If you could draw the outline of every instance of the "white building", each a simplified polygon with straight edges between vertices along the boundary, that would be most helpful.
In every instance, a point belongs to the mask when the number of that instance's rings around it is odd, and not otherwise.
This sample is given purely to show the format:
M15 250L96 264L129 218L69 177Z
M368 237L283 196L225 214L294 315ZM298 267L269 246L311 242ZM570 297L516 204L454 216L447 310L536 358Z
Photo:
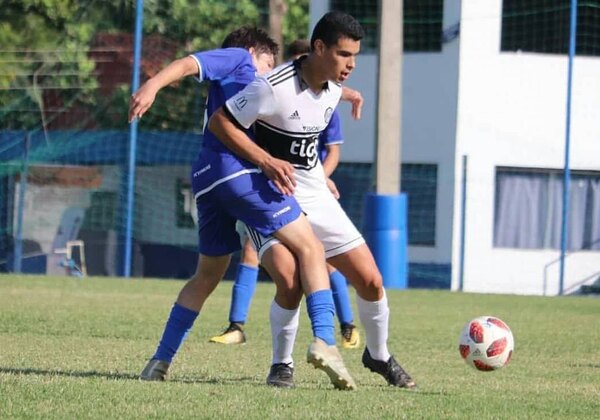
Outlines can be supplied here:
M528 30L535 31L535 26L523 19L536 13L517 13L515 9L525 10L531 1L471 0L427 0L418 3L420 7L438 8L443 17L433 39L443 39L437 51L404 51L403 64L402 163L435 168L434 229L428 246L409 246L409 262L451 266L451 289L479 292L555 295L559 293L559 270L562 197L562 172L564 165L566 129L568 55L562 51L538 52L540 45L532 36L519 45ZM569 240L570 251L565 261L564 293L576 292L580 285L592 283L600 276L600 79L600 46L583 46L588 49L574 59L572 95L570 167L573 172L570 197ZM364 47L348 85L361 91L366 101L362 120L356 123L349 118L349 112L342 112L346 142L342 150L342 162L374 162L377 52ZM376 8L377 1L346 2L311 0L311 28L329 7L345 10L361 20L361 14ZM568 23L569 11L562 10L545 16L554 31L560 28L556 21ZM465 211L463 215L463 156L467 159ZM561 48L560 39L549 48ZM463 216L465 237L463 243L461 232ZM585 4L578 13L586 14Z

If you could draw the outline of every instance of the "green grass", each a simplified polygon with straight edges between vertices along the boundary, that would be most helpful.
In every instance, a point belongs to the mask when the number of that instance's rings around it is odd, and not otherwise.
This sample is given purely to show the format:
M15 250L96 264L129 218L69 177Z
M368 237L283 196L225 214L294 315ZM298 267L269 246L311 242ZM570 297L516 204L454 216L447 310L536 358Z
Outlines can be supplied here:
M164 383L139 382L136 377L155 348L171 305L184 282L160 280L131 280L96 278L81 280L70 278L2 275L0 279L0 418L289 418L558 418L597 419L600 412L600 299L579 297L552 298L472 294L417 290L387 291L391 308L390 349L420 385L416 393L386 386L382 378L367 371L360 363L362 350L341 350L359 388L356 392L334 391L325 375L304 362L311 334L304 308L295 352L297 388L290 390L273 389L264 385L270 362L270 332L267 313L274 290L271 284L259 283L247 325L248 343L243 346L222 346L208 343L208 338L226 327L231 283L223 282L207 302L193 330L171 367L170 380ZM511 326L517 346L509 367L489 374L475 371L461 360L456 347L459 333L467 319L488 314L499 316Z

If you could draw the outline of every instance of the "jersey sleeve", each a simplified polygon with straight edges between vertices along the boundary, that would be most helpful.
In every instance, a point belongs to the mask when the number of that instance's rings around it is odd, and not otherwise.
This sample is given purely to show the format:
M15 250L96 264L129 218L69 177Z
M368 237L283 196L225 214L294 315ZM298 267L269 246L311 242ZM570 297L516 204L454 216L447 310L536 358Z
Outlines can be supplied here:
M340 118L337 110L334 110L331 118L325 130L320 136L320 141L324 147L325 146L336 144L341 144L344 142L343 137Z
M269 84L263 77L259 77L246 86L244 89L226 101L225 107L230 115L242 126L247 129L257 120L261 118L272 114L275 100L273 92Z
M240 48L228 48L197 52L190 55L198 63L198 75L197 79L200 81L208 81L224 79L243 69L255 71L251 56L247 50Z

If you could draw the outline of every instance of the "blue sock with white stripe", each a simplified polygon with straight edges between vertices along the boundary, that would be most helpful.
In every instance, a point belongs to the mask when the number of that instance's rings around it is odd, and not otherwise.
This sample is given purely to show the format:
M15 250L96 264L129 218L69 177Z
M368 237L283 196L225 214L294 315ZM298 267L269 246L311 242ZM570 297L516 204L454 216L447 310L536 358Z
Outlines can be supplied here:
M341 325L353 323L353 315L348 287L346 278L337 270L329 274L331 287L337 316Z
M173 306L165 327L162 337L153 358L171 363L173 358L181 345L186 338L193 324L199 313L195 311L186 308L176 303Z
M229 321L242 324L246 322L249 308L256 288L257 278L259 270L258 267L254 267L242 264L239 264L237 273L236 274L235 283L232 289L232 297L229 315Z
M331 289L323 289L315 292L306 297L307 311L310 319L314 337L318 337L324 341L329 345L335 345L334 328L334 304Z

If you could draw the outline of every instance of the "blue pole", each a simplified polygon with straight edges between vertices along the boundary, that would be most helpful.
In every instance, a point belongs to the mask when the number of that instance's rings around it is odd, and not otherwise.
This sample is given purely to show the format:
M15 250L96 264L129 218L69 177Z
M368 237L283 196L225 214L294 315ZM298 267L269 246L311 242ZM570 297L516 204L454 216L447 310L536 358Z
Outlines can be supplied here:
M467 185L467 167L468 159L466 155L462 155L462 181L461 214L460 236L459 277L459 291L463 291L464 283L464 265L465 249L466 227L466 207Z
M559 286L559 293L561 296L564 292L564 282L565 258L567 247L569 206L570 178L570 139L571 117L572 78L573 68L573 61L576 51L577 10L578 0L571 0L570 29L569 55L568 62L567 98L566 109L566 127L565 142L564 165L563 191L562 204L561 239L560 265Z
M126 278L130 278L131 272L132 238L135 180L136 155L137 133L138 121L134 120L130 125L129 159L128 170L127 207L126 226L125 249L124 268L123 272ZM136 0L136 12L134 42L134 53L132 83L132 93L138 90L140 83L140 72L141 50L143 15L143 0Z
M22 168L20 176L20 183L18 203L17 225L16 229L15 238L14 250L13 271L16 273L21 273L22 269L22 235L23 223L24 201L27 186L27 182L29 159L30 135L28 132L24 139L23 159Z

